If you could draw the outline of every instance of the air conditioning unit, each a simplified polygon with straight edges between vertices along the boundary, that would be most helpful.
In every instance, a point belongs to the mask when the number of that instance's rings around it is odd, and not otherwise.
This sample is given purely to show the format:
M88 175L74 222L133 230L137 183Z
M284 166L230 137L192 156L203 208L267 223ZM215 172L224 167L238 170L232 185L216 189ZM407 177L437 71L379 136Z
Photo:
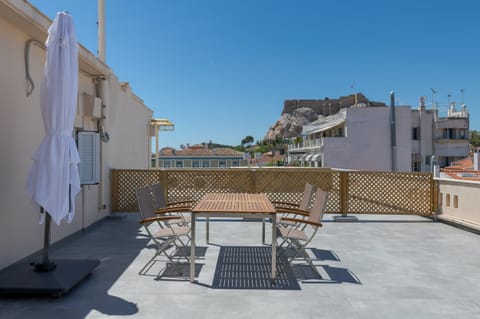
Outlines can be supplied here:
M83 104L84 116L88 116L96 118L101 118L101 113L102 101L100 98L84 93L83 96Z

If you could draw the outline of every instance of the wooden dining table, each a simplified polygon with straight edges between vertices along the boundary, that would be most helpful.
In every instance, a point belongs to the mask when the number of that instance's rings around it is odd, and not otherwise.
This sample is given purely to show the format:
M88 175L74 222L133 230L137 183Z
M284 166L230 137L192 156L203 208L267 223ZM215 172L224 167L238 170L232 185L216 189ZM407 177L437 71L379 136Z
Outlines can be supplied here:
M272 224L271 280L275 282L276 274L276 211L273 205L265 194L235 193L208 193L192 208L191 224L190 281L195 282L195 269L196 217L207 217L207 221L210 217L249 218L262 218L263 222L267 218L271 218ZM207 222L207 242L209 241L208 236L209 231Z

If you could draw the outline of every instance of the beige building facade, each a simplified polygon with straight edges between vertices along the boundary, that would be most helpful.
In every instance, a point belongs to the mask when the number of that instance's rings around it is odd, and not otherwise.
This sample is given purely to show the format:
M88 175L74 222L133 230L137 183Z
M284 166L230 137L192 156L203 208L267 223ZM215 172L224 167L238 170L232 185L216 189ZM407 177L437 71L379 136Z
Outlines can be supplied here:
M16 0L0 0L0 62L2 71L0 77L1 114L0 119L0 148L2 152L0 175L3 185L0 194L0 269L26 257L42 248L44 227L38 223L40 207L30 201L25 188L28 173L32 164L31 156L45 135L40 107L40 88L46 51L43 45L47 36L47 31L52 21L26 1ZM100 138L96 146L98 176L95 182L82 186L81 192L77 195L75 216L71 224L63 222L58 226L52 223L52 243L81 230L89 226L110 214L110 188L109 173L111 168L148 168L151 151L149 124L154 114L125 82L120 82L111 69L80 44L79 56L78 107L75 122L75 139L79 131L89 131ZM27 70L32 81L27 81Z

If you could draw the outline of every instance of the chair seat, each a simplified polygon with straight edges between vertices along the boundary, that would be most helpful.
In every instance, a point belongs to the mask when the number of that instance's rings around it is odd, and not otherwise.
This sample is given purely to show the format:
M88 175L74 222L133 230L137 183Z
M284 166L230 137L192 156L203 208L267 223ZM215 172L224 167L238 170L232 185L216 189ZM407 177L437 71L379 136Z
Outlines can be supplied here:
M180 236L188 235L190 232L190 227L188 226L178 226L180 227L167 228L163 228L158 230L153 236L157 238L168 237L175 235Z
M279 224L289 226L295 225L296 223L292 221L282 219L281 217L280 220L278 222Z
M300 240L305 241L309 240L304 231L297 229L282 227L281 226L277 228L280 233L280 236L284 238L288 238Z
M175 219L167 221L165 222L168 224L187 224L191 223L191 218L190 214L186 215L182 215L182 218L180 219Z

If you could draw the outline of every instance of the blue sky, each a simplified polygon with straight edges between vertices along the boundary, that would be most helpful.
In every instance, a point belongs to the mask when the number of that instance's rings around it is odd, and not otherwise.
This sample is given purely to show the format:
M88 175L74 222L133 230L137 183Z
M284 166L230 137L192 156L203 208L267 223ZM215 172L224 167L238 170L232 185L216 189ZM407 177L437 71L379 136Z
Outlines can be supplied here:
M388 103L390 90L396 91L397 104L417 106L419 96L426 96L427 104L431 103L431 88L435 89L441 115L445 114L449 98L460 106L462 89L470 114L470 129L480 130L480 18L480 0L441 1L435 0L362 0L327 1L323 0L106 0L106 62L121 81L129 82L133 90L154 112L154 117L170 119L175 125L175 131L162 133L160 145L177 147L181 144L213 141L237 146L245 136L251 135L257 140L262 139L270 126L280 118L284 99L302 99L337 98L357 91L363 93L371 100ZM97 50L97 0L32 0L31 3L53 20L57 11L68 11L74 18L79 42L95 54Z

